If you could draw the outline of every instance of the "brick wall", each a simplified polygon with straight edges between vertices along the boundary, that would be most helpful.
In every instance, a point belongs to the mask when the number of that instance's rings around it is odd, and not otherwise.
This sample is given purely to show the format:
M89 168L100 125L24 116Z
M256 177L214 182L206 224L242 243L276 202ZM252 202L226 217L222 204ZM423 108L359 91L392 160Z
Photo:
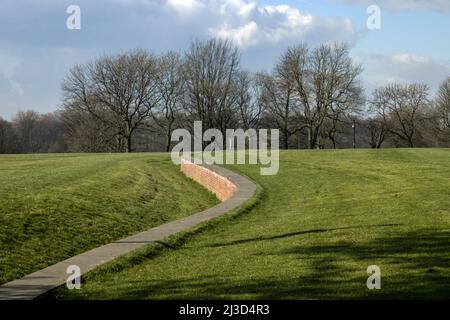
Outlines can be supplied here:
M217 196L217 198L223 202L230 198L238 188L229 180L206 168L183 159L181 165L181 171L188 177L200 184L213 193Z

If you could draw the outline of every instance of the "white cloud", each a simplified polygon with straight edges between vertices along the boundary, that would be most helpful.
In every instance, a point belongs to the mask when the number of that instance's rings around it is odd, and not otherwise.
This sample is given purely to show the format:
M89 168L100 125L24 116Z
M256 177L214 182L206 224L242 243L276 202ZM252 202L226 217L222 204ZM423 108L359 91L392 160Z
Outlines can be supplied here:
M320 41L344 41L353 42L357 36L349 19L337 17L319 18L290 5L285 4L277 5L270 4L264 5L258 0L128 0L115 0L123 4L152 6L151 11L153 15L171 22L174 28L179 28L181 32L191 31L197 37L208 36L231 40L242 49L246 49L263 45L273 45L283 42L310 40L314 38Z
M428 58L418 55L411 54L407 53L399 53L397 54L393 54L391 58L394 63L403 64L409 64L413 65L414 64L427 64L431 62Z
M223 24L218 27L213 27L208 29L211 36L232 40L235 44L244 49L250 47L263 44L275 44L289 38L299 38L313 27L313 17L308 14L302 14L298 9L292 8L286 5L272 6L259 6L256 1L230 1L225 1L222 8Z
M338 39L353 40L355 33L349 20L341 18L328 18L316 19L310 14L302 12L297 8L287 5L262 5L256 0L220 0L210 1L190 0L186 10L178 10L172 3L171 7L180 14L191 15L195 8L195 14L191 18L198 24L204 21L205 28L211 36L230 40L243 49L260 45L273 45L285 41L299 41L303 40L313 33L321 38L329 34L335 36L339 34ZM169 0L170 3L182 0Z
M435 61L427 57L410 53L396 53L391 55L355 55L355 60L363 65L364 69L363 78L369 93L379 86L383 86L392 83L411 83L416 82L428 84L434 93L442 81L450 75L450 63Z
M257 36L258 32L258 26L253 20L247 24L237 28L233 28L227 24L222 25L219 29L211 28L210 27L209 31L212 35L222 39L227 39L232 41L238 46L242 48L258 44Z
M180 14L191 14L203 8L203 6L204 6L202 2L197 0L167 0L167 1L166 5Z

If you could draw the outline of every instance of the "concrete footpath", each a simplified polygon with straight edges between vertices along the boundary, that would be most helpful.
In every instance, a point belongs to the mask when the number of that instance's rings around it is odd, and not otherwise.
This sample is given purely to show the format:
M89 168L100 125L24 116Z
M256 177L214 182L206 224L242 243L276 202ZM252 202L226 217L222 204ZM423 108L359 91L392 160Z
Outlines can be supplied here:
M153 242L161 241L180 232L188 230L202 223L219 216L239 207L252 197L256 191L256 185L247 179L233 172L223 168L215 166L205 166L203 166L226 178L234 184L237 188L236 192L227 200L214 207L199 213L159 226L138 234L92 250L58 263L14 281L5 284L0 286L0 300L31 300L53 289L65 284L69 275L66 273L69 266L75 265L80 267L82 273L86 273L101 265L111 261L123 255L145 246Z

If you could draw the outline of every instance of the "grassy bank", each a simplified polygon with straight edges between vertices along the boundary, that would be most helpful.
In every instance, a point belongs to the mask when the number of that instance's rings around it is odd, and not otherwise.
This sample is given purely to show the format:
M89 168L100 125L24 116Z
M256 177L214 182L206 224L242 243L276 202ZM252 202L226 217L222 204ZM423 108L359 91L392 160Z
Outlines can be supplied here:
M88 250L121 238L196 212L217 203L216 199L202 188L182 175L177 167L170 162L170 156L159 154L154 155L134 154L132 155L42 155L0 156L0 283L6 282Z
M280 171L277 176L260 177L258 166L230 166L233 170L249 176L263 187L263 196L258 205L249 212L236 218L225 220L213 227L190 237L179 247L146 252L137 257L122 259L115 265L106 266L87 276L81 290L71 291L62 288L53 293L54 297L74 299L181 299L188 298L251 299L396 298L449 298L450 291L450 150L367 150L349 151L291 151L282 153ZM382 275L382 290L370 291L366 288L367 268L370 264L380 266Z

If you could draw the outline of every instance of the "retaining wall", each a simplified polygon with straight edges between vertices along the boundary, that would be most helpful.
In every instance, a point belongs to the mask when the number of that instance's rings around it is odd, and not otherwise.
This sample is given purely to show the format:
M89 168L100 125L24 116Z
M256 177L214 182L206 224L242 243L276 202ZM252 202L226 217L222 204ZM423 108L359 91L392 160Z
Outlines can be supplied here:
M233 196L237 189L236 185L226 178L205 167L195 164L187 160L182 159L181 166L181 171L188 177L200 184L213 193L217 196L217 198L223 202L227 200Z

